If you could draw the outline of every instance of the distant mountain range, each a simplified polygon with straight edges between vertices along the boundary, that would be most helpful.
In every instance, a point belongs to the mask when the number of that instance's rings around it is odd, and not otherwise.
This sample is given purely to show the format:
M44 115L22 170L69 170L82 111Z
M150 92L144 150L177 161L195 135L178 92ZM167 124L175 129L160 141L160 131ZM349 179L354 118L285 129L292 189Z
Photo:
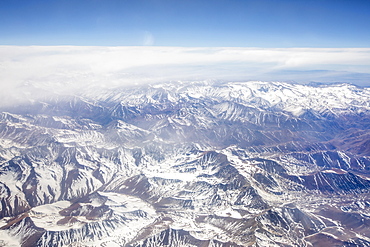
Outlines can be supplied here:
M110 89L93 87L73 94L48 94L44 97L35 97L31 94L20 104L2 107L0 117L0 246L184 246L326 246L370 246L370 89L347 84L332 84L304 85L291 83L250 81L225 83L195 82L180 82Z

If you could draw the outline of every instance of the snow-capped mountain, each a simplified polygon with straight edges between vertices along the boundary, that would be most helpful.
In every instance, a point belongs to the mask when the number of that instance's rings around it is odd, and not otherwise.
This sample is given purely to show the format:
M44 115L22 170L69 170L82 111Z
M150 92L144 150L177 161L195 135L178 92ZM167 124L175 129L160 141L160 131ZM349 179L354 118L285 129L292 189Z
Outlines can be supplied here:
M45 97L32 98L32 94L27 94L28 103L2 107L0 118L0 246L370 246L370 89L347 84L319 85L305 85L277 82L252 82L227 83L195 82L178 82L128 88L88 88L73 95L47 93Z

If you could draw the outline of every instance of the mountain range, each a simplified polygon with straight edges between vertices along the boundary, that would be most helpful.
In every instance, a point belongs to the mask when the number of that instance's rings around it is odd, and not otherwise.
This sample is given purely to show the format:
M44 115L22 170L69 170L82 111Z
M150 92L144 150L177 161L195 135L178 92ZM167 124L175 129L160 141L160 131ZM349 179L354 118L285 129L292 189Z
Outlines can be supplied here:
M22 102L1 107L0 122L0 246L128 246L132 247L169 246L217 246L221 247L238 246L370 246L370 88L346 84L316 84L304 85L295 83L250 81L246 82L176 82L120 88L92 87L70 93L49 92L36 97L33 93L25 94ZM47 90L40 88L33 88L33 92Z

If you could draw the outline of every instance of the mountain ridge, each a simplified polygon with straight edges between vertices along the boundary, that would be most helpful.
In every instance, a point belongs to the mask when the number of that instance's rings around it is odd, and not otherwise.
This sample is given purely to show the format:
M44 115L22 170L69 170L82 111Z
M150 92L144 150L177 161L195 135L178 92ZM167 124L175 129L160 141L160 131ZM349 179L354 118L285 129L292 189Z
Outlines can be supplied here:
M1 196L0 245L45 246L103 246L107 244L121 246L320 246L329 245L370 246L370 236L368 232L370 209L370 156L368 139L370 122L370 89L347 84L313 86L278 82L254 82L185 82L116 89L89 88L74 95L48 96L42 100L34 98L31 104L3 108L0 118L1 157L0 174Z

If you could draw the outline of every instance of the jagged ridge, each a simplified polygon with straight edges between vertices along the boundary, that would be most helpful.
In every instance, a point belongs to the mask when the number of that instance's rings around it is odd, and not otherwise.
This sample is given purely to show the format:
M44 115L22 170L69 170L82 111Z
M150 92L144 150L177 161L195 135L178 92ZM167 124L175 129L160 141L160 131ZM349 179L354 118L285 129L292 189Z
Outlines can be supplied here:
M0 117L0 135L1 139L0 166L1 233L3 245L10 245L14 241L24 246L42 246L95 245L116 244L120 246L287 246L312 246L327 245L370 246L369 223L369 150L368 140L370 121L369 114L370 90L346 84L313 86L275 82L215 83L195 82L166 84L127 89L103 90L88 90L74 96L58 96L24 106L15 106L4 109Z

